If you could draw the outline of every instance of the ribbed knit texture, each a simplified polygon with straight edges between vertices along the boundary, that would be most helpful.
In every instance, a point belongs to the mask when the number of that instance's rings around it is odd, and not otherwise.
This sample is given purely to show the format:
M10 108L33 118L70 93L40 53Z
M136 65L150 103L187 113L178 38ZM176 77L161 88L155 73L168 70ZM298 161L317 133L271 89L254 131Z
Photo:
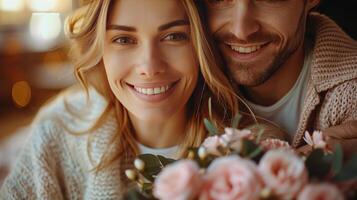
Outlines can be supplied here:
M305 130L313 131L314 130L323 130L329 127L339 125L350 120L357 120L357 42L344 33L337 24L327 17L313 12L309 17L309 23L307 29L309 36L313 38L314 42L312 63L311 68L311 76L309 82L305 101L303 111L300 116L299 126L293 141L293 146L297 147L304 144L302 137Z

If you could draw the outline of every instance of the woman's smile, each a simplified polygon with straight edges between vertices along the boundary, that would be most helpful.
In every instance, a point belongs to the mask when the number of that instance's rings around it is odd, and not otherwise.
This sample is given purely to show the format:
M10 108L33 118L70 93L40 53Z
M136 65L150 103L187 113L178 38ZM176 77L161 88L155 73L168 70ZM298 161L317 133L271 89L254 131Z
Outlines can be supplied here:
M176 87L175 87L180 80L176 80L178 81L174 81L163 83L164 82L158 83L150 83L134 84L126 83L126 85L130 90L133 94L141 100L149 102L158 102L162 101L166 99L174 92Z

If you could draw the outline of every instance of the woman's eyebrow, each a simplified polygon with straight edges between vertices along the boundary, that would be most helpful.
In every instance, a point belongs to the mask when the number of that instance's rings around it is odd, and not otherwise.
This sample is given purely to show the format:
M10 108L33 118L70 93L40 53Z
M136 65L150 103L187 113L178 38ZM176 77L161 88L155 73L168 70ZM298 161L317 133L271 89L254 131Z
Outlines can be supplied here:
M110 25L109 25L105 28L108 30L119 30L131 32L135 32L137 31L136 28L128 26L118 25L112 24Z
M179 19L181 20L176 20L162 25L157 29L160 31L162 31L170 28L174 26L176 26L189 25L189 21L185 19Z
M179 19L181 20L177 20L170 22L169 22L160 26L159 26L158 30L161 31L166 30L174 26L178 26L189 25L189 21L184 19ZM121 25L111 24L106 27L107 30L119 30L131 32L135 32L138 30L134 27Z

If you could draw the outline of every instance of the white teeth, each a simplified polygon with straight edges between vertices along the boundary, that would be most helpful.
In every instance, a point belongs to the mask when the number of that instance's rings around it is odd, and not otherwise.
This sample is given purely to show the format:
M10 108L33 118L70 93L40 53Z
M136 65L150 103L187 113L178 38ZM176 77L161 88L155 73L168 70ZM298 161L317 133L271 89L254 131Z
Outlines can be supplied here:
M171 86L164 86L152 88L142 88L134 86L134 88L137 92L147 95L154 95L166 92L170 87Z
M260 46L243 47L230 45L231 49L240 53L252 53L260 49L262 47Z
M159 94L161 92L161 88L154 88L154 94Z
M154 89L153 88L149 88L148 90L147 88L147 94L151 95L154 94Z

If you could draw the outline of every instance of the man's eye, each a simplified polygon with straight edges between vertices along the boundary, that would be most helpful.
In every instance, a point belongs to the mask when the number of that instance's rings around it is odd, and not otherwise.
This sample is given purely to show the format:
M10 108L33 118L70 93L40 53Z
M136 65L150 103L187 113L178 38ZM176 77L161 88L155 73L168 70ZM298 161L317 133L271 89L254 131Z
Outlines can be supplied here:
M166 35L163 39L163 40L168 41L185 41L189 39L189 36L185 33L173 33Z
M127 36L123 37L119 37L114 39L113 42L118 44L123 45L136 44L136 40L129 37L125 37Z

